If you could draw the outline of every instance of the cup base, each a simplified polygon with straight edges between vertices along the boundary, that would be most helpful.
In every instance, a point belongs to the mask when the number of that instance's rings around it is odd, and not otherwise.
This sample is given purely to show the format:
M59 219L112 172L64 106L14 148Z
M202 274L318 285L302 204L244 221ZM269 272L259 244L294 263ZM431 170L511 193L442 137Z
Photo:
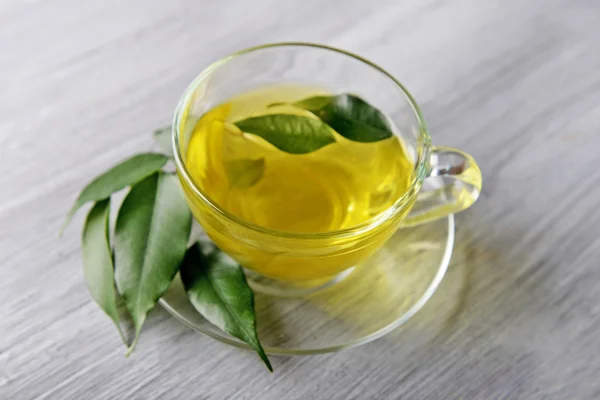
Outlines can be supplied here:
M248 283L253 290L266 295L278 297L303 297L323 290L339 283L351 275L355 268L352 267L330 278L323 279L298 283L286 282L272 279L248 269L244 268Z

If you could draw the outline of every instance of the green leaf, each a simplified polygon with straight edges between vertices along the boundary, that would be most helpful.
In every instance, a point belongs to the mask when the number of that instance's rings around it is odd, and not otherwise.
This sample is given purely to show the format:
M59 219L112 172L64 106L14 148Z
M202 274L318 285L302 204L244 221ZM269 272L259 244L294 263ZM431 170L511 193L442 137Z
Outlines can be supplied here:
M245 188L253 186L262 176L264 169L265 162L263 158L259 159L244 159L228 161L224 162L225 172L230 185L239 188Z
M332 128L339 134L347 139L359 142L374 142L386 139L392 136L393 132L385 115L380 111L365 101L358 97L350 94L342 94L334 96L319 96L303 99L293 104L296 106L305 109L313 113Z
M315 151L335 141L333 134L328 126L318 119L295 115L287 114L273 114L254 117L235 122L236 126L243 131L261 137L282 151L293 154L303 154Z
M95 204L88 214L84 227L82 238L83 265L84 275L87 285L93 299L113 321L117 328L121 338L127 346L127 342L120 327L114 276L114 270L109 237L109 227L110 199L105 199Z
M134 349L147 314L155 305L157 301L168 288L185 254L191 227L191 212L187 205L176 175L159 172L148 177L133 187L124 200L118 214L115 231L115 260L116 268L115 275L117 287L124 300L135 326L135 338L127 354Z
M292 103L296 106L307 110L313 112L317 112L330 105L333 99L333 96L316 96L310 98L304 99L294 103Z
M113 193L123 189L128 186L135 184L150 175L161 169L168 160L165 155L154 153L140 154L122 162L96 178L83 189L68 214L64 223L60 231L60 235L62 233L78 209L88 202L102 200L108 198Z
M158 129L153 132L153 136L155 140L161 149L171 158L173 157L172 138L171 133L172 135L172 127L168 126L160 129Z
M241 267L218 249L207 255L203 254L200 246L197 242L189 248L182 263L180 273L185 289L192 304L204 318L219 328L249 344L258 354L269 370L273 370L271 365L257 335L253 293L247 282Z

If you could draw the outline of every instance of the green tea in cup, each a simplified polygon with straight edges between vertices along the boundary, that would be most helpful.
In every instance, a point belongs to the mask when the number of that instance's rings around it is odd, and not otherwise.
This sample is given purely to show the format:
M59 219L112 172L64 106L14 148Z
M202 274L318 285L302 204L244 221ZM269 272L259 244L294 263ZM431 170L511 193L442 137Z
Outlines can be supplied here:
M473 159L457 150L432 148L425 123L416 104L402 86L380 68L356 56L323 46L292 43L263 46L243 51L211 66L191 84L179 105L173 130L177 168L190 206L195 216L214 243L245 267L269 278L289 282L301 282L326 280L361 262L382 246L402 223L421 223L467 208L476 200L481 184L481 175ZM438 184L418 195L426 178ZM306 71L297 66L318 66L320 61L322 71ZM387 101L376 103L378 96ZM407 217L414 205L416 211Z
M303 154L291 154L279 149L261 137L244 132L233 123L249 117L265 115L302 115L308 118L319 119L313 113L291 105L295 101L326 93L306 87L286 85L266 87L238 95L208 111L197 123L191 136L185 159L191 178L225 211L256 225L284 232L310 233L335 231L353 227L370 219L386 209L406 192L412 179L413 163L408 157L400 138L392 136L384 140L366 143L349 140L331 129L335 141L315 151ZM286 105L270 106L284 101Z

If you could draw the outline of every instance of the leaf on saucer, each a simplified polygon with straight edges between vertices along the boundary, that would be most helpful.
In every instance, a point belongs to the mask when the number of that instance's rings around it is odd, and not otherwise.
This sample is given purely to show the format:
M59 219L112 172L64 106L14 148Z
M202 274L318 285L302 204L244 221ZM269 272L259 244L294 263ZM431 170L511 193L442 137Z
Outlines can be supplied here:
M214 325L251 346L258 354L269 370L273 370L268 358L258 338L254 305L254 295L246 280L243 270L237 263L218 249L205 256L197 242L189 248L182 263L180 271L181 278L190 301L200 314Z

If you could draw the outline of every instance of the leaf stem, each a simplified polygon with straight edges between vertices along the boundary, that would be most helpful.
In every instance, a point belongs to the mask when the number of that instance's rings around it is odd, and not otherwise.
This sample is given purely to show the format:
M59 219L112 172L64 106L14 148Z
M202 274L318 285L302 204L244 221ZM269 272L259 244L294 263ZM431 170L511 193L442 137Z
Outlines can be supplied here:
M130 347L126 350L125 355L125 357L129 357L135 348L138 342L140 335L140 329L136 329L136 332L134 340Z

